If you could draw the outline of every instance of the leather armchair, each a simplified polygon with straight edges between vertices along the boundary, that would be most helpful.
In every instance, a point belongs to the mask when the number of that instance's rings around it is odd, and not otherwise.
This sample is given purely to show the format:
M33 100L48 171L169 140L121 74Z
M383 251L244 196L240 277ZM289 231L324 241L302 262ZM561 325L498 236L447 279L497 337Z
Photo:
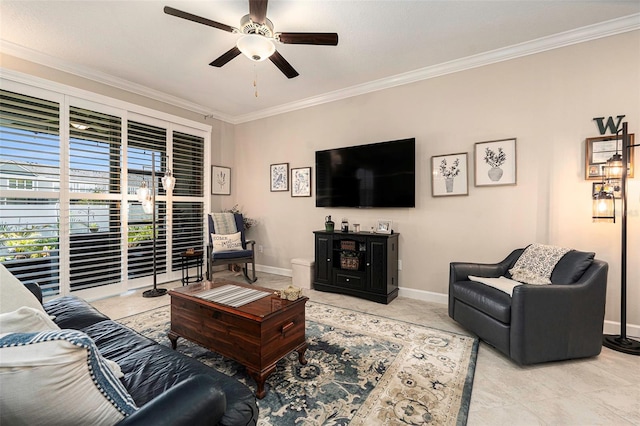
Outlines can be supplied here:
M509 271L525 249L519 249L514 251L502 261L494 264L456 262L450 263L449 298L449 316L469 330L519 364L531 364L550 361L596 356L601 352L605 304L608 263L593 258L593 254L572 250L559 261L552 274L550 285L535 285L525 284L514 287L512 296L495 288L469 279L469 275L496 278L502 276L510 278Z

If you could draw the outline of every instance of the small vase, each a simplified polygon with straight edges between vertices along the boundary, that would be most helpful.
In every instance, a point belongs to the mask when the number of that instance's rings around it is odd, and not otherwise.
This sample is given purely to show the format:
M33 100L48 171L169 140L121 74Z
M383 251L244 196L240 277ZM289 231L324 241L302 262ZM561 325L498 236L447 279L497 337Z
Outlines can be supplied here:
M449 193L453 192L453 188L454 178L445 178L445 180L446 192Z
M490 179L491 180L495 182L496 182L500 180L503 174L503 170L501 168L497 167L493 167L488 171L488 175Z

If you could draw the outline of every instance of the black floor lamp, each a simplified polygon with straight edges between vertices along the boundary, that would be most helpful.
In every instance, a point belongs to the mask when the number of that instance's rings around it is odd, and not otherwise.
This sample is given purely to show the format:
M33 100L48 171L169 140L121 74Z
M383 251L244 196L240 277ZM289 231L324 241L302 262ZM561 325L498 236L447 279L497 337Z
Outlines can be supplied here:
M143 297L148 298L161 296L166 294L168 290L157 287L157 246L156 223L156 186L155 163L155 152L151 153L152 158L151 189L147 188L146 182L144 180L137 192L138 198L141 201L144 212L151 215L152 219L152 240L153 246L152 250L153 256L153 288L143 292ZM170 169L167 167L167 171L162 179L162 186L167 193L173 190L176 180L173 176Z
M621 352L634 355L640 355L640 342L626 336L627 290L627 180L627 173L629 153L636 145L632 144L628 132L628 122L622 123L622 156L617 154L607 161L606 170L611 172L610 178L617 179L616 173L619 173L619 178L621 182L621 243L621 306L620 335L604 335L603 341L603 345L608 348Z

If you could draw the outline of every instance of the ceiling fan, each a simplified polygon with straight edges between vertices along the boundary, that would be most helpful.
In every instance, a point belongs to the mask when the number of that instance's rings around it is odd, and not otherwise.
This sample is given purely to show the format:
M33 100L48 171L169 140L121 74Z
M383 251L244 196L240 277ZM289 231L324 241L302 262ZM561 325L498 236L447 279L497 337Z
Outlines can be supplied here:
M262 61L268 58L275 64L286 77L293 78L300 75L284 58L276 49L274 41L285 44L330 45L335 47L338 43L338 33L274 32L272 22L266 16L268 0L249 0L249 14L242 17L240 21L240 29L167 6L164 7L164 13L232 33L245 34L238 39L236 45L209 64L216 67L222 67L241 53L254 61Z

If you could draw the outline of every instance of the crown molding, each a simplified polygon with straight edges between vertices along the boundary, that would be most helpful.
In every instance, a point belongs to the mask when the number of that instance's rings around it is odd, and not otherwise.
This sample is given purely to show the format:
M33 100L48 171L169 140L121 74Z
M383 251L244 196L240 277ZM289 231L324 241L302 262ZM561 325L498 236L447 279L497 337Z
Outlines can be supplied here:
M234 117L218 112L212 112L209 108L163 92L117 77L89 68L78 65L13 43L5 40L0 40L0 52L44 66L68 73L119 89L123 90L194 112L202 114L205 116L231 122Z
M91 69L67 62L57 58L0 39L0 52L94 81L156 100L233 124L239 124L339 100L399 86L522 57L640 29L640 13L587 26L557 34L459 59L353 86L312 97L243 115L232 116L160 91Z
M427 67L335 91L252 113L235 117L234 124L239 124L305 108L416 82L518 58L611 36L640 29L640 13L607 21L499 49Z

